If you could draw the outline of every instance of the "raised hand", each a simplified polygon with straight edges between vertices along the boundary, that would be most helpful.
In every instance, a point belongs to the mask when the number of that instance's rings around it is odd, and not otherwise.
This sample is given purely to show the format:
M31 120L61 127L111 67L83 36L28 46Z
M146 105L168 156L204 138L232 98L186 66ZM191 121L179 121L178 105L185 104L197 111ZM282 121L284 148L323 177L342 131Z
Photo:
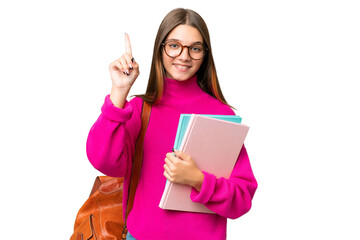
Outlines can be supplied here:
M131 87L137 78L139 74L139 66L132 56L132 52L130 40L128 34L125 33L125 53L118 59L113 62L109 65L109 69L112 81L112 88L110 98L115 106L122 108L125 102L128 93Z

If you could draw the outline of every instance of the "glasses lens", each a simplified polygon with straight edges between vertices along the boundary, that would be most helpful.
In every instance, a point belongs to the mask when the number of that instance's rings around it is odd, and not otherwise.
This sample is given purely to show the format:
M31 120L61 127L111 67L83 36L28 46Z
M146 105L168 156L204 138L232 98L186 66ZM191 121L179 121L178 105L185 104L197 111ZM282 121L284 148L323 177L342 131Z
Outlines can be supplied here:
M175 57L179 56L182 50L182 46L179 43L175 42L169 42L165 44L165 52L171 57Z
M204 49L203 45L199 44L194 44L196 45L193 45L189 47L189 51L191 58L195 59L195 60L203 58L204 54Z

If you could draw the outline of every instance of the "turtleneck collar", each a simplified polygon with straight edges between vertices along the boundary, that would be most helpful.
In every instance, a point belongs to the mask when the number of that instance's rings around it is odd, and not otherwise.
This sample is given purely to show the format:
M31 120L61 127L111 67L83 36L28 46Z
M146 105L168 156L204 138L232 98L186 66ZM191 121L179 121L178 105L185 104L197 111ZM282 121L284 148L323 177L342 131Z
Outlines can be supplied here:
M164 78L164 93L166 93L176 91L185 91L181 94L187 93L191 93L194 90L198 90L199 87L197 83L197 77L195 74L194 76L186 80L182 81L177 80L165 77Z
M182 81L175 80L170 78L164 77L164 89L163 96L162 100L169 101L176 101L182 99L187 99L195 97L201 93L202 89L198 86L197 81L197 77L195 74L194 76L186 80Z

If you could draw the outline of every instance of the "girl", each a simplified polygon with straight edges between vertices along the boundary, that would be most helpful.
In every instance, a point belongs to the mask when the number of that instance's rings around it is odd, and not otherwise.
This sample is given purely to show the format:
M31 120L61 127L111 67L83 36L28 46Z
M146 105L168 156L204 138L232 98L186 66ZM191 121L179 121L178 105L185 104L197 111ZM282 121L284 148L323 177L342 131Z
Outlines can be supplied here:
M229 179L217 178L210 173L201 171L190 156L182 152L176 151L174 156L171 152L177 130L180 114L187 113L234 115L234 111L226 102L219 85L215 68L207 25L198 13L187 9L175 9L166 15L160 26L156 37L150 74L146 93L127 101L126 99L130 89L139 74L139 64L133 59L129 37L125 34L126 52L109 66L112 83L111 93L105 99L100 116L91 129L87 141L87 154L92 165L106 175L117 177L125 177L125 185L127 187L131 172L131 162L134 152L135 143L141 127L141 112L143 100L152 105L150 118L144 141L143 152L144 150L140 180L136 193L133 208L127 219L128 234L127 239L147 240L208 239L222 240L226 238L227 218L236 219L250 210L253 196L257 187L257 183L253 175L245 147L240 152L237 162ZM192 187L191 200L203 204L217 214L209 214L164 210L158 207L165 186L166 180L181 184L186 184ZM124 202L127 197L126 187L124 187Z

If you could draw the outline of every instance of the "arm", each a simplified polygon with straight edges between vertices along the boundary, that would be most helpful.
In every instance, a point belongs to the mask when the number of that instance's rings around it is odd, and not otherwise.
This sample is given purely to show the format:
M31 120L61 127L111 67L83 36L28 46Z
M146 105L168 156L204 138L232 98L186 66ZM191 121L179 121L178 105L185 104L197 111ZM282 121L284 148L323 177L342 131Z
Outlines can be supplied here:
M106 175L120 177L125 176L127 169L131 169L131 161L134 151L136 139L140 130L141 122L140 118L139 107L136 107L136 102L141 104L141 101L136 101L136 97L130 104L126 99L131 87L139 74L139 66L133 58L129 36L125 33L125 52L121 57L110 64L109 67L112 83L112 87L110 95L106 97L105 102L102 108L102 113L91 129L87 141L87 155L92 165L97 169Z
M243 147L231 175L229 179L222 178L218 178L210 173L204 172L204 178L200 192L193 188L191 194L192 201L204 204L211 210L222 216L233 219L240 217L250 210L253 197L257 188L257 182L252 171L246 149L243 145Z
M136 139L139 133L141 124L139 104L141 106L143 100L136 98L129 102L125 102L124 108L122 109L115 107L110 99L108 94L102 107L102 113L92 127L89 133L86 146L88 159L95 168L106 175L117 177L123 177L130 166L131 168L131 160L134 153Z

